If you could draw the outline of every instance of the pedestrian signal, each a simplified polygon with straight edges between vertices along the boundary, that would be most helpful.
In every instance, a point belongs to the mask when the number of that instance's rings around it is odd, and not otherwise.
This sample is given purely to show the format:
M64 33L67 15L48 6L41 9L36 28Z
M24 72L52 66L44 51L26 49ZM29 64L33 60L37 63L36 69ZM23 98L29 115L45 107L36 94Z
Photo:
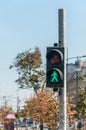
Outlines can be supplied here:
M50 87L55 88L55 90L59 88L57 87L63 87L64 85L63 80L64 82L64 47L47 47L47 52L46 61L47 59L46 68L46 87Z

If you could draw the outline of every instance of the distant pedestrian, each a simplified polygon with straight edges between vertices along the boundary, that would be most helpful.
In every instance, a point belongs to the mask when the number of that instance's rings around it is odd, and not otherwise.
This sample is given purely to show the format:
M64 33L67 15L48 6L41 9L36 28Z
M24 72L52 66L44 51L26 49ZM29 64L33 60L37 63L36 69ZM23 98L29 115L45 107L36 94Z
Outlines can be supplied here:
M10 124L10 130L14 130L14 121L11 121Z
M83 122L83 130L86 130L86 118Z
M5 118L4 123L4 129L7 130L8 130L8 122Z
M74 124L75 130L79 129L78 128L78 121L77 118L74 122Z
M10 120L12 121L9 121L8 126L8 130L14 130L14 121Z
M82 121L80 119L78 122L77 128L78 126L78 130L82 130Z
M8 130L11 130L10 121L8 123Z
M37 130L39 129L39 124L37 124Z

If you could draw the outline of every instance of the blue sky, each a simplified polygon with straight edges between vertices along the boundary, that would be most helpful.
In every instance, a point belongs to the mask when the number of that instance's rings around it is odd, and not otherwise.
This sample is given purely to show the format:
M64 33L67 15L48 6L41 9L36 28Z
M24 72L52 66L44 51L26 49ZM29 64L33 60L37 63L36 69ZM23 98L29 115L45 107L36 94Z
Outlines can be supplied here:
M49 46L53 46L53 43L58 42L58 9L62 8L65 10L66 16L66 48L68 48L68 57L72 57L85 55L86 51L85 36L86 38L86 1L84 0L80 1L76 0L1 0L0 3L0 96L7 95L12 95L16 97L16 91L18 86L14 82L17 78L17 74L16 70L9 70L9 67L12 63L17 54L26 50L29 50L29 48L35 48L36 45L40 48L43 58L43 62L47 61L46 60L46 47ZM33 92L30 90L21 90L19 91L20 97L24 98L26 92L30 94L29 95Z

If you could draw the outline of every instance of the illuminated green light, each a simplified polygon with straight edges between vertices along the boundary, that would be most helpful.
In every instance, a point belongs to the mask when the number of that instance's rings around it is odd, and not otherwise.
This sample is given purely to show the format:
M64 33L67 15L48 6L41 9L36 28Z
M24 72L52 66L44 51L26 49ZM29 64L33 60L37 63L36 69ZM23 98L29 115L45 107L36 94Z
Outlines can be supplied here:
M56 69L50 69L52 70L48 71L47 75L47 79L50 83L51 84L58 84L62 81L63 77L63 76L60 70Z
M57 73L55 72L57 71L53 71L52 75L51 76L51 82L57 82L58 84L59 80L59 77Z

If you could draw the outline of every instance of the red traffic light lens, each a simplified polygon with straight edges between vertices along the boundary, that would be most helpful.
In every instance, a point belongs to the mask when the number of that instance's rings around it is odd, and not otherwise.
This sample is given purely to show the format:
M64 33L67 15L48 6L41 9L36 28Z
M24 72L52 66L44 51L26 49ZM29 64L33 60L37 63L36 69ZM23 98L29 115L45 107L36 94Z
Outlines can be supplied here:
M60 64L63 59L62 54L59 54L61 53L56 50L54 50L50 51L47 55L48 61L52 64L56 64L54 65Z
M53 55L51 55L50 59L50 63L55 64L57 64L61 61L59 55L55 54Z

